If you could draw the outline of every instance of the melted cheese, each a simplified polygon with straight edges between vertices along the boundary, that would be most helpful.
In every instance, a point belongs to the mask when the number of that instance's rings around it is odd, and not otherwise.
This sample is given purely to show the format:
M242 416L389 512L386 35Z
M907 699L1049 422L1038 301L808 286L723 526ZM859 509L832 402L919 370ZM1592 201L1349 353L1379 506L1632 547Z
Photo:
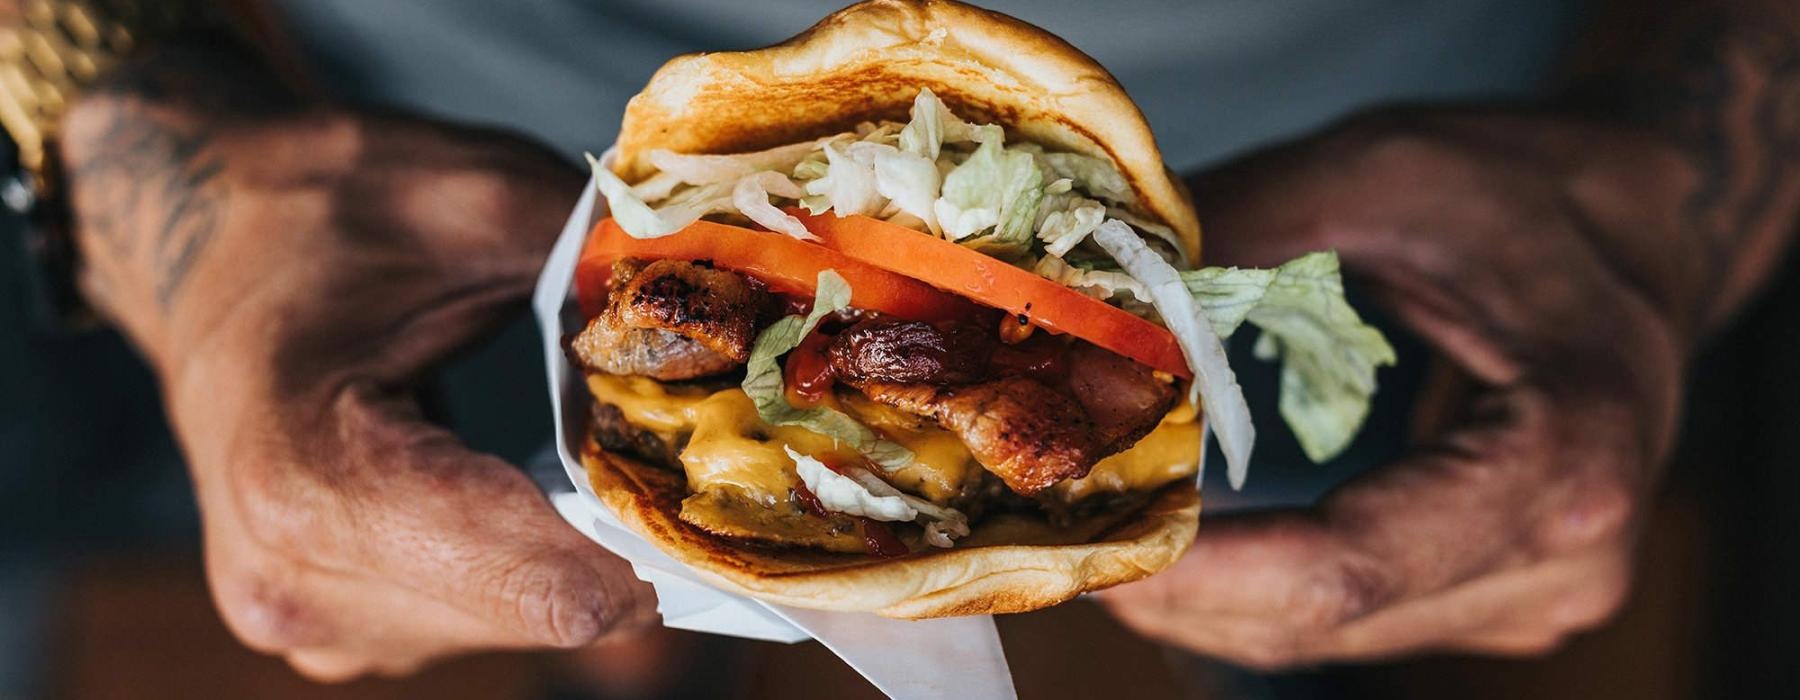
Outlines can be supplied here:
M830 438L793 426L772 426L761 420L747 394L735 387L713 392L686 387L672 387L650 379L594 374L587 381L596 400L618 407L626 421L675 445L686 435L686 446L679 456L692 493L731 494L770 507L787 503L799 479L782 445L828 462L859 460L861 456ZM943 506L962 492L980 468L958 437L926 420L849 393L831 404L913 451L916 461L887 475L894 486ZM1129 449L1100 461L1086 477L1057 484L1048 492L1052 498L1069 504L1097 494L1150 490L1195 473L1200 449L1200 429L1195 408L1186 404L1167 415L1153 432Z
M1196 420L1198 411L1190 404L1185 403L1164 417L1154 430L1129 449L1101 460L1084 478L1059 482L1047 492L1051 500L1071 504L1099 494L1149 491L1180 479L1191 479L1196 475L1201 445L1201 426Z
M686 435L686 445L679 457L694 493L732 491L749 500L769 506L788 501L791 490L800 483L792 463L783 450L784 445L829 463L859 461L861 455L832 439L795 426L772 426L761 420L748 396L736 387L709 393L686 388L674 388L646 378L590 375L589 388L598 401L617 406L628 423L655 433L673 445ZM857 397L846 404L832 404L914 452L914 463L887 474L896 487L941 505L959 494L979 466L954 434L898 411Z

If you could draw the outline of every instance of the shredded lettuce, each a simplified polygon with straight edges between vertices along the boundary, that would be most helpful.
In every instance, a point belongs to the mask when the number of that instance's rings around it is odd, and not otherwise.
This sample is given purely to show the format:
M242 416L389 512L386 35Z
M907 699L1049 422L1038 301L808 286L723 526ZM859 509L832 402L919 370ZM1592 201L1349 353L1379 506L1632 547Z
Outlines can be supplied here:
M733 190L733 205L746 217L769 230L784 233L796 239L809 241L818 240L798 219L770 203L769 198L771 194L782 197L797 198L803 195L803 190L789 179L773 171L761 171L738 180Z
M1139 302L1148 303L1152 301L1148 287L1130 275L1116 270L1092 270L1068 264L1064 259L1050 254L1038 260L1033 269L1039 275L1101 300L1109 300L1123 292ZM1215 331L1219 328L1215 322Z
M755 152L736 154L678 154L665 149L652 150L649 154L649 162L663 174L672 176L683 183L697 185L733 182L761 171L788 172L824 143L848 135L838 135L821 139L792 144Z
M1180 273L1185 286L1205 313L1216 334L1223 338L1230 337L1263 298L1276 274L1274 269L1207 267Z
M822 146L828 164L825 176L806 183L805 190L808 195L824 197L830 203L830 209L840 216L861 215L875 215L882 209L884 202L877 187L874 169L869 162L861 162L842 150L834 143L828 142Z
M933 161L916 153L887 146L872 150L872 161L877 191L902 212L917 218L933 235L940 235L941 229L932 205L939 197L942 178Z
M1225 349L1184 284L1176 269L1160 256L1131 228L1116 220L1109 220L1099 226L1093 234L1094 240L1114 258L1124 270L1148 288L1154 305L1180 346L1196 377L1189 391L1191 401L1196 393L1201 397L1209 429L1213 431L1226 458L1229 481L1234 489L1242 489L1255 439L1255 431L1243 393L1227 360Z
M1132 204L1135 200L1135 195L1128 182L1112 163L1104 159L1080 154L1047 152L1042 155L1058 178L1070 178L1075 184L1094 196L1118 204Z
M1282 362L1279 411L1309 458L1318 463L1330 459L1346 448L1366 419L1376 387L1375 368L1396 363L1395 351L1379 331L1365 323L1345 299L1338 258L1334 252L1313 252L1272 269L1207 268L1182 274L1183 280L1221 336L1228 336L1246 319L1262 331L1254 350L1259 359Z
M981 247L1002 252L1018 252L1030 242L1038 205L1043 195L1043 175L1031 153L1006 149L999 138L982 143L966 160L944 177L941 197L933 206L946 237L956 240L965 239L990 228L996 228L991 237L984 237Z
M1063 198L1067 201L1055 202L1056 208L1046 214L1041 213L1042 221L1038 228L1037 238L1044 243L1045 252L1054 256L1063 256L1087 238L1106 217L1106 207L1097 201L1076 196ZM1047 204L1044 208L1049 210L1052 206ZM1065 179L1056 182L1069 182Z
M899 148L934 161L938 160L944 144L1000 142L1004 132L995 124L974 125L957 117L928 89L920 89L909 114L910 120L899 132L897 144Z
M662 237L677 232L708 214L730 210L732 206L731 186L727 184L714 184L691 188L653 208L637 196L627 184L590 153L586 155L600 192L606 197L610 214L628 235L641 239Z
M741 387L752 400L763 420L774 425L795 425L849 444L873 462L889 469L895 469L909 464L913 459L911 451L899 444L882 438L874 431L844 413L822 406L803 409L795 407L786 400L779 358L799 345L825 316L848 307L852 291L841 275L830 269L819 272L814 307L807 316L789 315L775 322L761 332L754 343Z
M966 515L955 509L936 505L926 500L902 492L867 470L854 466L846 467L841 475L813 457L799 453L784 444L784 451L794 461L797 475L826 510L888 522L921 522L925 523L927 543L940 547L951 547L953 538L969 535L968 519Z

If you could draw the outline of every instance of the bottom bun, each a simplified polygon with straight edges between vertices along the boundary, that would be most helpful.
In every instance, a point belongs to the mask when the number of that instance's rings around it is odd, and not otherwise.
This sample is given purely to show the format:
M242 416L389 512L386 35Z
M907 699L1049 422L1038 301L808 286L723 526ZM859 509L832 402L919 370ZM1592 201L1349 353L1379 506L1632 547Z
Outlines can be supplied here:
M781 549L736 543L695 529L678 519L682 500L689 494L683 474L604 451L590 438L583 443L582 458L594 492L632 529L721 589L773 603L821 610L867 612L903 619L1023 612L1059 604L1080 594L1143 578L1170 566L1194 540L1200 508L1199 494L1188 479L1163 487L1139 506L1082 519L1067 527L1053 527L1041 518L1022 515L1002 515L986 518L952 549L929 549L889 560L803 549Z

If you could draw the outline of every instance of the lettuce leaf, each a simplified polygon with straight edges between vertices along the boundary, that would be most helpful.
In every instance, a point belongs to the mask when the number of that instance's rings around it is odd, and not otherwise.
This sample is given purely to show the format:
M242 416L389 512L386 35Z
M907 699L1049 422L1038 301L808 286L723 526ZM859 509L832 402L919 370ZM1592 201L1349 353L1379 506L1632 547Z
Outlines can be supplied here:
M1055 210L1044 213L1040 212L1041 223L1036 234L1038 239L1044 242L1045 251L1052 256L1064 256L1097 228L1106 216L1106 209L1101 202L1076 196L1056 198L1064 201L1055 202ZM1053 205L1048 203L1043 207L1048 210ZM1063 179L1055 182L1063 183L1069 180Z
M954 538L969 535L968 517L956 509L937 505L899 490L865 469L853 465L844 467L841 475L815 458L799 453L784 444L784 450L794 463L797 475L826 510L888 522L921 522L925 524L927 542L938 547L951 547Z
M1335 456L1348 446L1367 416L1376 386L1376 367L1396 364L1395 350L1378 330L1364 323L1345 298L1338 259L1334 252L1312 252L1272 269L1206 268L1181 274L1184 282L1221 338L1228 336L1245 320L1262 331L1254 350L1259 359L1282 362L1279 411L1309 458L1320 463Z
M1118 220L1107 220L1094 231L1093 238L1126 272L1147 287L1154 306L1168 329L1176 338L1195 377L1190 389L1190 400L1198 393L1210 429L1216 437L1226 459L1229 481L1234 489L1242 489L1255 439L1255 429L1242 390L1227 359L1224 347L1175 268L1151 248L1147 242L1128 226Z
M761 171L739 179L733 189L732 202L739 212L756 223L772 231L783 233L800 240L813 241L819 240L798 219L770 203L770 195L795 199L804 196L804 191L789 179L774 171Z
M804 189L808 195L823 197L829 204L832 211L841 216L860 215L875 215L883 208L884 202L879 192L872 162L865 162L838 148L836 144L828 142L822 146L827 162L825 177L807 182Z
M981 143L972 155L944 177L941 197L933 206L946 237L957 241L994 227L992 235L984 236L977 247L989 252L1004 254L1020 253L1029 248L1039 204L1043 197L1043 172L1037 167L1036 158L1029 152L1006 149L999 138Z
M590 153L586 155L601 194L606 198L609 213L629 236L641 239L662 237L677 232L708 214L732 210L732 185L728 183L716 183L688 189L653 208L640 199L627 184Z
M847 133L834 136L786 145L760 151L735 154L678 154L666 149L652 149L648 157L651 164L663 174L667 174L686 184L699 185L719 183L733 183L740 179L761 171L789 172L823 144L833 139L844 138Z
M1138 302L1148 303L1152 301L1148 287L1128 274L1115 270L1105 270L1087 269L1069 264L1062 258L1052 255L1046 255L1038 260L1032 270L1039 275L1098 299L1107 300L1125 292ZM1215 333L1220 326L1214 321Z
M871 149L877 191L902 212L917 218L933 235L942 235L932 204L939 198L942 177L933 161L914 153L885 145Z
M795 425L849 444L873 462L889 469L896 469L913 461L912 451L899 444L886 440L848 415L825 406L802 409L789 404L785 396L780 357L798 346L825 316L850 306L851 290L846 281L834 270L823 270L818 276L814 306L808 316L788 315L760 332L754 344L741 387L752 400L763 420L773 425Z
M1397 360L1394 349L1377 329L1365 324L1345 299L1336 252L1315 252L1280 266L1262 299L1246 318L1263 332L1255 349L1259 359L1282 362L1280 411L1311 460L1322 461L1340 453L1350 443L1367 416L1376 386L1376 366L1393 366Z
M1124 177L1110 161L1095 157L1073 153L1055 153L1047 152L1042 155L1058 178L1070 178L1075 184L1094 196L1118 204L1132 204L1135 199L1135 194Z
M934 161L938 160L944 143L997 142L1003 140L1003 132L999 126L989 124L975 125L958 118L928 89L921 89L911 109L908 124L899 131L897 144L900 149Z

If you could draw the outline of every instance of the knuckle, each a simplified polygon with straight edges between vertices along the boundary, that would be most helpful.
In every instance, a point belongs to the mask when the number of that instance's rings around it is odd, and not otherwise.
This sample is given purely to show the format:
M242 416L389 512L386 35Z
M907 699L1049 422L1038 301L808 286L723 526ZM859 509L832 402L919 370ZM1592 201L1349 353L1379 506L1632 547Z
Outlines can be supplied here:
M1393 596L1393 585L1381 568L1373 563L1346 559L1321 568L1297 593L1297 598L1289 608L1295 612L1294 622L1299 628L1315 630L1329 630L1384 606Z
M1566 504L1554 510L1542 528L1539 539L1541 548L1550 553L1562 553L1612 545L1623 541L1635 509L1635 500L1630 490L1615 479L1602 478L1583 485Z
M318 645L323 639L323 622L307 601L294 572L283 565L264 565L256 570L242 569L214 577L214 594L223 620L234 635L248 647L266 653L276 653L300 647Z

